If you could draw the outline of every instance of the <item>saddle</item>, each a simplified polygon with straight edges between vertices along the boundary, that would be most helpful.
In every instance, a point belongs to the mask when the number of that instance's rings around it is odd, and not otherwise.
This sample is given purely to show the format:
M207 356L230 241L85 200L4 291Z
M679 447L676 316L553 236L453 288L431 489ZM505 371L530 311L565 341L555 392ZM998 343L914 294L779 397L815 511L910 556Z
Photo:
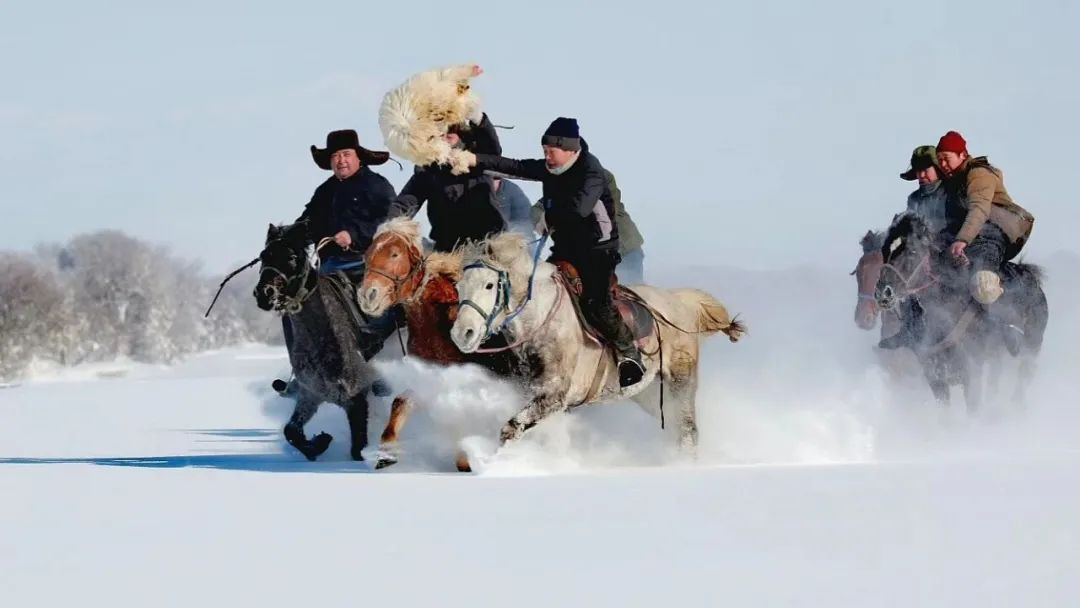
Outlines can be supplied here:
M629 328L639 348L643 348L647 342L655 333L656 323L652 313L640 301L639 295L619 284L617 276L613 275L610 287L613 301L623 321ZM581 300L583 285L577 269L569 262L561 260L555 263L563 282L566 287L578 318L586 332L601 344L606 344L607 340L589 323L583 312Z

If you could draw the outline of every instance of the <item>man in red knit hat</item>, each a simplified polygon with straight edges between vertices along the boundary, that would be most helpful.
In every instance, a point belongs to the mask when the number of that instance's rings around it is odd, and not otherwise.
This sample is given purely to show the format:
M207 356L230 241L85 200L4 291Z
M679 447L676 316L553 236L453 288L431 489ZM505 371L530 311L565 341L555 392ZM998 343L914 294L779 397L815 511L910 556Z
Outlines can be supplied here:
M953 256L970 264L973 270L972 293L976 300L985 305L995 303L1003 292L999 270L1003 262L1015 258L1029 238L1034 220L1030 213L1014 202L1005 189L1002 171L990 164L986 157L970 157L965 139L957 131L950 131L940 138L937 148L938 160L947 177L949 230L956 237L949 250Z

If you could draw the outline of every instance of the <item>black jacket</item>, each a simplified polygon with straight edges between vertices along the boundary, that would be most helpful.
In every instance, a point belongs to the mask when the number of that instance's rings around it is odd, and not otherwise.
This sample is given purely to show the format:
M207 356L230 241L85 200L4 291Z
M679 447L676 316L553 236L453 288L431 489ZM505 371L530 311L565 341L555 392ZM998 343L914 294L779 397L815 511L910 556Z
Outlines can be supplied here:
M498 210L491 178L476 169L461 175L453 175L447 166L430 165L416 168L413 175L393 202L391 217L400 216L414 217L426 201L428 219L431 226L430 236L437 251L449 251L468 240L480 240L491 234L503 231L506 227L504 218ZM458 132L466 149L476 152L501 153L501 147L493 126L485 113L480 124L469 129Z
M359 259L370 245L377 227L387 218L395 192L390 182L367 167L362 167L353 176L343 181L333 175L317 188L297 222L306 221L305 239L308 243L316 243L324 237L331 237L343 230L348 231L353 241L347 253L331 243L320 252L321 257L333 256Z
M598 159L590 153L586 142L582 139L582 150L573 165L560 175L549 173L544 160L516 160L493 155L477 154L477 168L491 170L513 176L542 182L545 207L545 221L552 234L554 258L572 259L596 251L613 251L619 248L619 236L615 218L615 205L603 167Z

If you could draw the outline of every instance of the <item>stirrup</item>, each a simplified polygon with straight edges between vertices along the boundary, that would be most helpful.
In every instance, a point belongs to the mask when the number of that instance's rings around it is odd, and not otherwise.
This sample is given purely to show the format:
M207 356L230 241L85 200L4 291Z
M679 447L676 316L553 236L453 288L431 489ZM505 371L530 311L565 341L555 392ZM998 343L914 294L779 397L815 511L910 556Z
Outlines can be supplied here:
M645 370L643 364L634 358L626 357L620 357L617 364L619 375L620 387L625 388L634 385L641 381L644 376Z

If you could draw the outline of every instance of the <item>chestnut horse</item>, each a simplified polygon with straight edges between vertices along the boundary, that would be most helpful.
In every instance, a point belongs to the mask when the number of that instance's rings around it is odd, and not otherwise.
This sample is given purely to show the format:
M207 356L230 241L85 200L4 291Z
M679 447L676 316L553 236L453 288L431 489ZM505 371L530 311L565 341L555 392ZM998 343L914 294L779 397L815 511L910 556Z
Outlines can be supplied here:
M502 376L512 375L520 371L518 358L510 351L482 354L463 354L450 339L449 332L458 312L458 295L455 285L462 275L462 252L434 253L424 257L419 223L409 218L394 218L379 227L366 254L364 275L358 291L358 299L365 314L379 316L397 303L403 306L408 329L407 354L427 361L445 364L476 363ZM378 468L394 464L398 458L398 436L415 402L413 394L407 391L394 398L390 420L381 438ZM500 336L486 346L496 349L505 343ZM468 471L467 461L459 456L457 464L459 470Z

